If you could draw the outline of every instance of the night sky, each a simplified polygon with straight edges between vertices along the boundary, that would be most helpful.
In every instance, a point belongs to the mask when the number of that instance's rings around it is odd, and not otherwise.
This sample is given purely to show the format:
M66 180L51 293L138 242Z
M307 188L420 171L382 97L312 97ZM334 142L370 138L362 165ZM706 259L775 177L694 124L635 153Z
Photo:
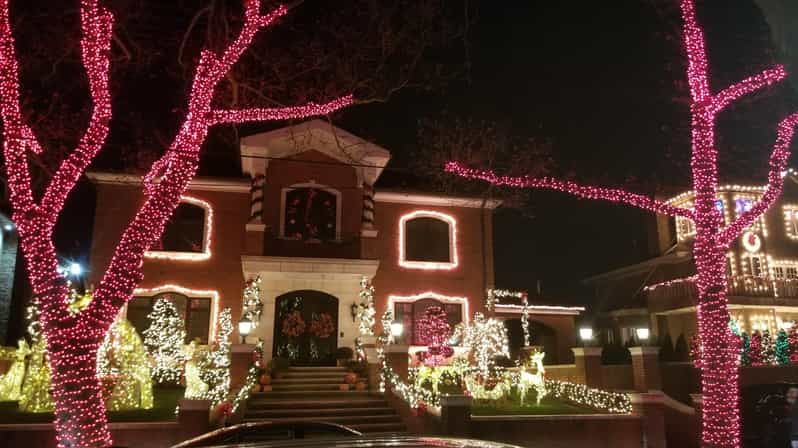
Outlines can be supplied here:
M556 165L553 174L587 182L613 186L625 185L641 193L671 194L689 184L689 117L685 99L688 94L674 8L655 9L652 4L667 4L667 0L618 0L610 2L482 2L479 17L469 36L471 64L469 73L436 92L403 91L387 103L360 106L343 113L335 124L391 150L394 157L386 171L386 186L424 187L424 182L409 181L410 154L424 154L417 141L418 120L447 113L505 123L517 137L550 139ZM587 300L587 294L577 283L584 277L652 256L645 230L650 220L645 214L620 206L580 201L552 193L535 193L525 207L497 211L495 241L497 286L533 290L540 280L544 296L567 302ZM767 22L753 0L707 0L699 2L699 14L706 27L715 90L777 62ZM798 104L794 90L784 85L742 102L720 117L721 170L726 179L764 182L767 158L779 119ZM60 245L63 253L77 258L88 251L90 227L64 224ZM90 209L85 208L92 189L84 185L71 202L71 217L82 215L89 224ZM206 156L203 174L217 174Z

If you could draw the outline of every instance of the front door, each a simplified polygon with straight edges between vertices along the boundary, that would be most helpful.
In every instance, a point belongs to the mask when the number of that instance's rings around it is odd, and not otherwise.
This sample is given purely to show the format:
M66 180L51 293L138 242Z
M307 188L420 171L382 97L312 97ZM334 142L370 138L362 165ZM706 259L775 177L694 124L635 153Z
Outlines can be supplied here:
M338 299L326 293L310 290L298 290L278 296L275 303L275 320L273 352L276 356L288 358L292 365L303 366L332 366L336 364L335 354L337 347L338 319Z

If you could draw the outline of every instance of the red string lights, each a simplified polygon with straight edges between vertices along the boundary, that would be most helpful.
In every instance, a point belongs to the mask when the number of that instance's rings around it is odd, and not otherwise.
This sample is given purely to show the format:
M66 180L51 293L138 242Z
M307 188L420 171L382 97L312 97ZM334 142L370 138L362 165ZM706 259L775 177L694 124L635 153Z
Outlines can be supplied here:
M265 16L260 14L260 0L244 0L245 20L239 35L221 54L203 50L193 81L186 117L169 149L144 178L145 200L124 233L107 270L88 307L78 314L69 314L64 299L68 293L65 279L58 273L56 253L52 243L53 229L67 196L83 173L105 143L112 114L108 76L114 16L96 0L81 0L81 58L87 73L93 109L88 126L74 151L63 161L38 204L34 201L26 151L39 153L42 149L30 127L24 121L20 106L19 70L9 12L9 0L0 0L0 110L3 122L4 155L13 213L47 341L51 369L58 447L100 447L112 445L96 370L97 351L110 325L141 279L144 254L163 232L164 227L198 168L200 148L211 126L218 124L251 121L283 120L330 113L353 103L351 94L327 103L292 107L239 110L216 110L212 108L213 91L251 43L256 33L287 13L287 7L280 6Z
M482 180L493 184L522 188L541 188L562 191L579 197L624 203L654 212L691 219L695 222L696 233L693 249L697 272L695 280L699 293L697 311L700 338L705 344L701 359L703 403L702 447L738 448L740 444L739 383L737 360L739 348L729 328L726 290L725 253L729 245L769 207L781 193L790 146L798 119L798 114L791 114L779 124L777 138L771 156L767 187L758 202L724 229L721 213L716 206L718 182L717 153L715 142L715 123L718 113L737 99L784 79L787 73L781 65L751 76L713 95L709 86L709 71L703 32L696 19L694 0L681 0L684 38L688 61L687 73L692 99L692 150L691 169L695 197L693 211L620 190L586 186L567 181L545 178L498 176L494 172L467 168L455 161L447 163L446 170L466 178Z

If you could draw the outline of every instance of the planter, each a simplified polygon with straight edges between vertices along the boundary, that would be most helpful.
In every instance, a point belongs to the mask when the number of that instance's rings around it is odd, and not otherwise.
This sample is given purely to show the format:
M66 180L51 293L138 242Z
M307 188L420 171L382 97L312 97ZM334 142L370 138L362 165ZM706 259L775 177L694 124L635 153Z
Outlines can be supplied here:
M358 391L362 391L366 390L366 384L363 382L357 382L355 385L355 389Z
M340 384L339 387L341 391L348 391L350 387L350 385L348 384Z

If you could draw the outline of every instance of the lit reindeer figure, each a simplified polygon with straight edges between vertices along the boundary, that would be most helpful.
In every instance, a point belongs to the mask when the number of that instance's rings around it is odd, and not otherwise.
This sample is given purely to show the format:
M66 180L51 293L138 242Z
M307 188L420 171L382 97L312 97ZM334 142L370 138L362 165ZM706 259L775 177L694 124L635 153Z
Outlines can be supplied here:
M518 387L522 407L529 389L534 388L536 392L536 405L539 405L543 397L547 395L547 391L545 385L545 369L543 365L543 359L546 353L538 351L531 354L529 360L528 364L534 368L535 373L530 373L527 369L527 365L522 365L519 378Z

